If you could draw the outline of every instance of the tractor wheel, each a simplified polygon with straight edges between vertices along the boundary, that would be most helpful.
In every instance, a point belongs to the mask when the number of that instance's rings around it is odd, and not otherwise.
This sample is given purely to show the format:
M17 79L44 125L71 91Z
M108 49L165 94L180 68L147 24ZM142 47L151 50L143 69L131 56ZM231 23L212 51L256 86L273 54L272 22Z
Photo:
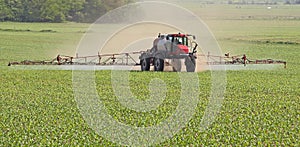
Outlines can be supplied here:
M159 58L155 58L154 61L154 71L163 71L164 69L164 59Z
M186 71L189 72L195 72L196 66L196 60L194 56L192 55L190 56L185 59Z
M181 72L181 65L182 67L181 60L179 59L172 59L172 67L174 72Z
M150 58L145 58L140 61L141 66L141 70L144 71L149 71L150 69Z

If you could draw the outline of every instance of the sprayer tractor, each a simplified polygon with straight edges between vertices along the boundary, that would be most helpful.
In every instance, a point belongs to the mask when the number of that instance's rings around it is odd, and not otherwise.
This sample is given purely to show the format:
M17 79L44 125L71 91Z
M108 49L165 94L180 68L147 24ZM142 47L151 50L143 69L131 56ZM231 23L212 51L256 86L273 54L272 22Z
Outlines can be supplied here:
M214 55L209 52L206 54L202 53L202 54L197 53L197 49L198 45L195 40L197 39L194 35L178 33L173 34L159 34L157 38L154 39L152 48L145 51L144 50L132 52L117 53L101 54L99 51L97 55L81 56L76 53L76 56L68 56L60 54L50 60L27 60L19 62L9 62L8 66L19 65L55 65L66 66L70 65L77 66L115 66L113 65L122 66L140 66L142 71L149 71L152 65L154 67L154 71L164 71L166 66L171 66L174 71L180 72L182 67L182 63L184 63L186 68L186 72L195 72L196 67L196 61L197 57L201 59L205 59L205 62L198 62L197 64L202 64L206 65L215 66L242 65L246 66L252 64L283 64L285 69L287 66L287 62L282 60L264 59L252 59L245 55L246 54L233 56L229 53L222 55ZM139 61L137 60L139 57Z
M198 44L195 41L195 37L194 35L184 34L179 33L177 34L168 34L164 35L160 34L158 36L153 42L153 47L149 50L143 52L139 58L140 60L141 70L144 71L149 71L151 66L154 66L154 71L164 71L164 67L167 66L172 66L173 70L176 71L180 72L181 70L181 61L184 60L187 72L194 72L196 67L196 60L197 56L196 56Z

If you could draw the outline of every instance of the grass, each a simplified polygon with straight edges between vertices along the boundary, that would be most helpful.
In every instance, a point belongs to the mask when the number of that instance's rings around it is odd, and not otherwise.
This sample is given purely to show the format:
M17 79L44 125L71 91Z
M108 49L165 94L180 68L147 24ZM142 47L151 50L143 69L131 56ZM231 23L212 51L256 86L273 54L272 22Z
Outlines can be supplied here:
M211 81L211 75L209 71L198 73L200 85L199 103L192 118L180 132L170 139L157 146L213 146L230 145L253 146L299 146L299 110L300 90L299 85L300 75L299 60L300 56L299 51L300 21L296 19L289 20L277 19L263 19L255 17L251 20L239 18L247 14L258 15L258 11L262 12L266 11L263 6L252 6L246 9L237 9L233 6L214 6L208 5L199 7L188 5L197 15L202 16L215 35L223 51L238 54L246 53L250 58L267 58L287 60L288 64L288 69L279 68L272 70L242 71L227 71L227 88L222 108L214 123L206 130L202 132L199 130L201 120L208 102L207 98L210 93ZM77 43L89 24L64 23L60 24L28 23L18 23L6 22L0 24L0 113L0 146L62 146L82 146L86 145L117 146L118 144L109 141L95 133L85 122L79 112L74 96L72 84L72 71L15 70L6 66L9 61L16 61L28 59L37 60L42 60L55 57L57 53L74 54ZM156 110L145 113L132 111L120 104L114 94L111 84L111 71L96 71L96 77L97 91L103 95L102 99L108 109L108 113L118 121L133 126L152 126L167 118L176 108L181 87L177 73L130 72L130 84L132 92L142 100L146 99L150 92L148 88L149 82L154 78L159 78L165 81L168 88L166 101ZM289 16L293 12L299 12L298 6L280 6L275 14L261 13L267 18L271 18L275 15ZM212 13L218 10L211 7L224 11L224 16L219 13ZM42 30L52 30L46 33ZM241 14L233 13L243 11ZM298 17L299 13L293 14ZM292 42L287 44L283 42Z
M80 24L70 23L60 24L26 23L22 23L2 22L0 29L1 34L0 39L1 39L0 46L0 53L1 51L0 59L8 62L14 60L29 60L27 59L36 60L45 60L50 58L54 58L58 54L74 54L77 45L81 37L87 29L88 24Z

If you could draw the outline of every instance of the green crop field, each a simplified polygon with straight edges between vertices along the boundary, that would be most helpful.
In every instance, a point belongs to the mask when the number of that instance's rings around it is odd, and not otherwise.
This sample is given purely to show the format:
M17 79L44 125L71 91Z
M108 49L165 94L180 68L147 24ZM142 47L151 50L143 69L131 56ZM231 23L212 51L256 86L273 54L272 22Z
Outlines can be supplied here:
M197 72L200 87L199 100L195 113L185 127L174 136L156 146L299 146L300 132L300 65L300 6L289 6L279 5L270 10L265 6L245 6L237 7L233 5L206 5L194 4L182 4L201 18L211 29L224 53L245 54L254 59L275 59L288 61L286 70L280 65L270 70L253 70L227 71L227 83L224 101L220 111L212 125L204 131L200 130L200 123L207 105L211 87L211 71ZM121 146L97 134L85 121L79 111L74 95L72 83L72 71L49 70L21 70L17 68L7 66L9 61L37 60L45 60L53 58L59 53L73 56L77 45L90 24L64 23L53 24L49 23L26 23L0 22L0 146L117 146ZM132 126L139 127L153 126L169 117L176 109L181 91L180 79L177 73L171 72L158 73L154 72L130 72L130 87L133 93L142 100L148 99L150 92L148 88L150 81L155 78L163 80L167 87L167 96L163 103L155 110L148 112L135 112L121 105L113 92L111 77L112 71L96 71L96 88L109 113L115 120Z

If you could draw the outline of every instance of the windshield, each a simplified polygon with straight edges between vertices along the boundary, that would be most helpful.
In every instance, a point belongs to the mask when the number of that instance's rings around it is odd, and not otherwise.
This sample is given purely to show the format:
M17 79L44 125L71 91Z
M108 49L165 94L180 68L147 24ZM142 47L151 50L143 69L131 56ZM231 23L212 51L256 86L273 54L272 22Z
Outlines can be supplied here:
M169 36L169 41L170 39L173 43L177 44L186 45L184 46L189 46L188 39L187 37L177 37Z

